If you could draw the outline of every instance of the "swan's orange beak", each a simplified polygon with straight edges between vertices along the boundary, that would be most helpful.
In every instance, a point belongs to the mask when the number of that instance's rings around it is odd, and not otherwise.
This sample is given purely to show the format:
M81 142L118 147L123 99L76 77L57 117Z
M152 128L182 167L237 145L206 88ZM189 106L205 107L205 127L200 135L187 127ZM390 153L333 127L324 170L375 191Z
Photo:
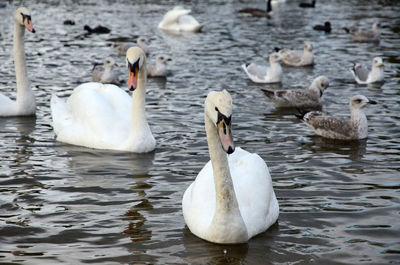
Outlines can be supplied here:
M137 85L138 76L139 68L139 61L138 61L133 64L132 64L128 62L128 70L129 74L128 83L128 88L130 91L134 91L136 89Z
M233 153L235 149L233 140L232 136L231 127L231 122L227 123L225 119L221 119L217 124L218 132L222 146L223 150L229 154Z
M24 20L24 24L27 30L33 33L35 33L35 29L34 29L30 18L29 17L25 17Z

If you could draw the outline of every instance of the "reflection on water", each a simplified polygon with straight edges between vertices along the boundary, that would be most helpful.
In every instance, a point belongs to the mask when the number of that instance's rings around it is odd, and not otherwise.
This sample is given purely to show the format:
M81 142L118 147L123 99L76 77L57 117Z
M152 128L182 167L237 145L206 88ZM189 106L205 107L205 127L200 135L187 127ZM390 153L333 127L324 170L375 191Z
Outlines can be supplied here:
M400 261L399 182L400 148L399 90L400 78L399 36L400 8L396 1L374 1L355 0L339 3L321 0L315 9L300 10L294 0L276 5L274 18L238 18L235 10L260 4L238 1L183 3L185 7L191 8L197 20L208 22L203 33L176 35L157 30L157 24L166 11L177 3L169 1L64 1L59 2L39 0L29 4L37 34L26 35L25 45L29 77L35 90L38 109L36 117L18 118L0 118L0 263L17 264L250 264L387 264ZM184 224L181 207L183 193L209 159L204 127L204 100L210 90L228 89L234 99L233 134L236 145L260 155L268 164L280 207L279 222L245 244L231 246L211 244L194 236ZM156 150L148 155L89 149L56 142L51 126L49 103L52 92L64 98L79 84L89 80L93 62L102 62L107 55L115 57L123 83L120 88L126 89L125 61L109 47L114 40L132 44L138 36L151 37L149 61L153 61L157 54L165 54L172 58L167 67L172 73L165 79L148 78L147 83L146 111L149 123L157 142ZM324 111L342 117L349 117L348 101L351 96L360 93L380 103L366 110L369 128L368 140L347 142L324 139L317 136L293 115L296 110L276 108L261 89L306 89L318 75L327 75L331 84L324 94ZM304 68L283 67L283 84L253 84L239 66L250 61L268 65L268 56L275 46L301 50L305 41L311 41L315 55L315 66ZM14 98L16 88L12 52L12 14L19 2L0 9L0 14L4 19L0 21L2 49L6 52L0 54L1 92ZM356 84L348 70L355 62L370 62L375 55L383 57L385 64L385 83L365 86ZM381 44L355 43L340 28L355 24L368 28L377 18L382 25ZM85 36L82 29L85 24L96 26L95 21L112 29L109 34ZM312 25L330 20L334 28L330 34L313 31ZM64 19L75 19L76 25L62 25Z

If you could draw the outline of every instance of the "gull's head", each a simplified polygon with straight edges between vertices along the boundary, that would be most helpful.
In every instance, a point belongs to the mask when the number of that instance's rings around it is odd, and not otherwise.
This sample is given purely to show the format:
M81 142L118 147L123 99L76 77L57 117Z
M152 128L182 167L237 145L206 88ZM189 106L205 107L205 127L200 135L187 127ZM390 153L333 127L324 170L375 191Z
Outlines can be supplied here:
M144 52L141 48L137 47L132 47L127 50L126 55L126 65L128 69L129 75L128 84L128 88L130 91L134 91L137 87L137 82L139 74L145 72L146 70L146 57ZM146 78L146 73L144 73L144 78Z
M305 42L304 47L304 51L309 51L310 53L313 49L312 44L308 42Z
M156 64L165 64L167 62L173 60L169 57L164 55L158 55L156 58Z
M383 67L384 65L383 61L381 57L375 57L374 59L373 57L372 66L375 67Z
M269 57L270 64L275 63L276 63L280 62L282 58L280 53L276 52L274 52L270 54Z
M137 41L136 41L139 47L142 47L150 45L150 40L145 37L142 36L138 38Z
M321 97L323 93L326 89L327 89L329 85L329 81L327 77L325 76L319 76L313 81L310 87L310 89L315 89L319 91L320 95Z
M29 31L33 33L35 33L35 29L33 28L31 15L29 10L28 9L24 7L19 7L15 12L14 18L15 22L23 26Z
M364 108L367 104L377 104L376 101L371 100L366 97L362 95L358 95L351 97L350 102L350 109L360 109Z
M207 97L205 103L205 113L215 126L216 126L221 144L222 149L229 154L233 153L235 149L232 137L232 133L231 129L232 123L232 99L228 91L224 90L219 92L215 91L210 92Z
M109 57L108 57L104 59L104 67L107 68L107 67L110 68L114 66L115 64L116 66L116 64L113 58Z

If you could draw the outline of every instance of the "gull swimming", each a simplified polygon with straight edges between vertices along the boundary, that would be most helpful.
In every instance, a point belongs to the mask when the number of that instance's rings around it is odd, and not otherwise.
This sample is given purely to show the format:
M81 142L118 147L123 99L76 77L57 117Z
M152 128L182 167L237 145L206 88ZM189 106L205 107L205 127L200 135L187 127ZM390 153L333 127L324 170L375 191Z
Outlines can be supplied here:
M273 101L276 106L281 107L292 107L306 109L321 109L323 101L322 98L323 92L327 89L329 85L329 81L327 77L323 76L318 76L312 83L308 89L300 90L277 90L273 91L265 89L263 91L269 99Z
M303 50L292 50L284 48L285 49L275 48L276 52L277 50L281 55L282 59L282 63L289 66L306 66L313 65L314 63L314 57L312 51L313 47L312 47L311 43L305 42Z
M376 104L376 102L362 95L357 95L350 98L350 107L351 119L341 119L333 117L319 111L315 111L307 112L300 110L300 115L295 115L305 122L316 134L326 138L344 140L355 140L368 138L368 128L367 119L364 111L364 107L369 104Z
M156 58L155 64L147 64L147 76L150 77L166 77L167 75L167 66L166 64L167 62L173 60L167 56L163 55L158 55Z
M143 50L146 54L147 57L149 54L149 49L150 41L148 38L141 36L136 40L136 47L137 46ZM116 51L117 51L118 55L120 56L124 56L129 48L135 45L131 45L120 43L112 43L110 47Z
M98 65L100 64L95 64L92 70L92 80L93 82L97 82L105 84L119 84L118 74L113 67L117 64L115 62L111 57L107 57L104 61L104 66Z
M281 56L275 52L270 54L269 59L269 63L270 63L269 67L265 66L258 65L254 63L246 64L241 65L241 66L248 76L253 82L260 83L277 83L281 82L282 78L282 68L280 64Z
M346 32L350 34L351 38L355 41L362 42L379 42L380 40L380 33L378 28L379 24L375 22L374 24L373 22L372 29L370 30L364 30L354 27L349 28L345 27L343 28Z
M358 84L366 84L371 83L382 82L384 79L384 74L383 70L384 64L382 58L378 57L374 57L372 63L372 69L370 70L366 67L363 65L359 63L354 64L354 65L350 70L355 80Z

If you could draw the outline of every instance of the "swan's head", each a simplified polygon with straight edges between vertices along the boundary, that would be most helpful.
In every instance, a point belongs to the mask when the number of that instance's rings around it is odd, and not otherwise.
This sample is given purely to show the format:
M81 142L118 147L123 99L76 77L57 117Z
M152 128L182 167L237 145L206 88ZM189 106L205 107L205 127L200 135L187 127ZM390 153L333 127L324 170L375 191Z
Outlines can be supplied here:
M280 62L282 58L281 54L277 52L274 52L269 55L269 60L270 64L275 63L276 63Z
M135 90L137 86L137 82L139 74L143 74L144 72L144 79L146 76L146 57L144 52L141 48L137 47L132 47L127 50L126 55L126 64L128 68L129 76L128 83L128 87L130 91L134 91Z
M232 124L232 99L229 93L225 90L219 92L213 91L209 93L206 99L205 104L205 110L206 114L210 119L216 127L218 132L219 137L223 150L229 154L233 153L235 149L232 137L232 133L231 128Z
M367 104L377 104L377 102L372 100L370 100L366 97L362 95L357 95L352 97L351 96L350 103L350 109L360 109L364 108Z
M30 13L28 9L24 7L21 7L16 10L14 18L15 22L20 24L21 26L25 26L27 30L33 33L35 33L35 29L33 27Z
M375 57L374 59L373 57L372 66L375 67L383 67L384 65L383 61L381 57Z
M307 41L304 45L304 51L312 52L311 51L313 50L312 44L308 42Z
M313 81L310 87L311 90L315 90L319 91L320 95L321 97L325 89L327 89L329 85L329 81L327 77L323 76L319 76Z

